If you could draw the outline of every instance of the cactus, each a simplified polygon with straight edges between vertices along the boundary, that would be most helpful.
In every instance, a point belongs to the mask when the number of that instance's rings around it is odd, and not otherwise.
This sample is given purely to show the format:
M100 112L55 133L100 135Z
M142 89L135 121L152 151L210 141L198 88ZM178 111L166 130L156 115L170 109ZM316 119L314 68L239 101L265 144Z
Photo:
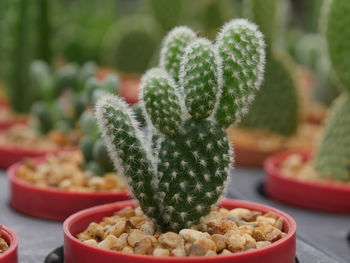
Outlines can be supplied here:
M154 17L158 22L161 27L162 27L164 31L167 31L178 25L182 17L184 5L186 4L186 1L182 0L172 1L174 0L148 0Z
M36 1L32 4L25 0L13 0L6 3L6 10L3 22L4 26L4 30L2 37L4 40L4 47L5 51L3 64L5 64L6 91L12 108L15 112L22 113L28 113L32 104L38 97L37 91L28 85L30 80L29 71L30 65L33 59L40 58L45 58L48 62L51 56L50 49L50 44L47 35L50 30L48 14L49 5L47 0ZM40 20L40 23L35 24L35 20Z
M119 72L126 74L142 74L149 66L154 55L158 43L158 36L156 33L158 30L157 23L150 18L139 15L135 15L121 19L111 26L107 33L104 43L104 51L103 49L105 64L116 67Z
M349 60L350 56L349 44L350 46L350 33L347 29L350 19L348 15L350 11L350 2L346 0L334 0L330 1L325 1L324 6L325 13L324 20L324 27L328 50L335 74L338 78L343 89L341 96L335 101L328 118L326 122L326 126L316 153L314 160L314 166L316 171L323 177L332 178L339 181L350 181L350 131L349 127L350 121L350 78L348 73L350 70Z
M182 228L188 228L198 223L201 217L206 215L216 203L224 190L232 162L232 149L224 128L235 122L247 111L248 104L262 81L265 55L263 37L255 25L243 19L238 19L225 24L218 36L215 45L208 40L199 38L190 42L184 50L175 49L174 57L178 59L182 56L178 76L178 84L174 79L173 75L162 68L155 68L148 71L141 80L141 101L145 115L155 131L153 136L152 145L148 144L142 134L133 112L121 98L112 96L105 97L98 101L96 108L96 115L101 132L115 166L127 178L133 194L138 201L143 211L163 230L177 231ZM167 35L166 40L172 35L175 39L183 33L176 28Z
M241 126L249 129L269 131L285 136L289 136L295 133L298 127L300 111L299 108L299 98L293 74L294 66L291 60L287 54L279 48L276 47L278 40L277 24L282 24L280 17L277 11L281 9L280 5L284 5L286 1L268 0L250 0L248 6L248 11L253 18L253 21L257 23L267 37L267 61L265 77L265 81L260 90L256 93L256 97L250 108L249 112L242 120Z

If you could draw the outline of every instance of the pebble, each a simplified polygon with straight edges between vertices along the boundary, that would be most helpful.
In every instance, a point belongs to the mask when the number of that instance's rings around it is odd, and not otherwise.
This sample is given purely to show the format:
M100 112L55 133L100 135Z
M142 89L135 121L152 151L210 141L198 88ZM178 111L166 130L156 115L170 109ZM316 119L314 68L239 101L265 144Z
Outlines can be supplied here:
M161 234L158 240L160 244L167 248L172 249L176 248L180 246L183 246L185 242L183 238L179 235L173 232L168 232L164 234Z

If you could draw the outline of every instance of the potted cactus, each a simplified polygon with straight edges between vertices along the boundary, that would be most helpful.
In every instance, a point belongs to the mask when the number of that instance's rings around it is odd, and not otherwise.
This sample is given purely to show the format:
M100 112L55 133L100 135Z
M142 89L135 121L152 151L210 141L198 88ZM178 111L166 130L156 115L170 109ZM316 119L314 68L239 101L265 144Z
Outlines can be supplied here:
M18 261L18 256L17 252L18 246L18 238L16 234L11 230L2 225L0 225L0 263L17 263Z
M313 124L302 122L300 117L301 109L299 94L295 79L295 66L292 60L281 47L280 40L283 27L282 11L287 1L278 1L270 0L266 1L258 0L251 0L247 2L247 9L251 18L259 25L261 30L265 33L267 44L267 58L265 80L260 90L256 92L256 97L250 108L249 112L243 117L239 127L231 127L228 132L236 147L237 165L258 167L262 166L264 159L270 155L285 149L293 149L297 148L307 149L312 147L314 139L317 135L319 127Z
M350 196L350 163L348 143L350 139L350 135L347 129L350 113L350 97L349 92L350 80L347 73L350 69L345 60L350 57L350 53L348 47L350 36L345 30L341 35L339 32L348 25L348 18L347 14L350 10L350 2L342 0L325 1L324 30L331 62L335 73L342 87L342 93L334 102L332 106L319 144L314 153L307 151L286 152L272 157L266 161L265 167L268 173L267 182L267 190L270 195L276 199L296 205L316 209L337 212L350 213L350 204L344 200L349 200Z
M295 261L295 224L290 217L274 209L250 203L227 200L221 203L222 209L217 209L217 203L225 188L233 161L233 151L225 130L230 124L237 122L246 111L255 91L259 88L263 78L265 56L263 36L255 25L242 18L227 23L218 35L215 45L206 39L198 38L192 30L186 27L178 27L170 32L163 43L160 67L149 70L142 78L140 99L145 116L152 132L150 142L142 135L138 122L131 109L120 97L107 96L99 100L96 107L96 115L101 133L115 166L126 178L138 205L133 202L123 202L87 209L72 216L64 222L65 241L65 262L114 262L119 260L125 262L176 262L203 262L203 256L213 256L204 260L208 262L290 262ZM258 241L251 236L241 239L237 231L235 240L240 239L238 246L230 238L235 224L228 222L226 228L216 220L243 210L250 214L262 215L250 220L258 221L269 212L275 213L274 219L280 222L279 233L260 250L254 251ZM215 238L221 238L226 245L215 244ZM268 234L258 222L263 235ZM251 252L246 245L252 241ZM117 245L124 238L123 245ZM210 236L220 232L220 236ZM275 231L276 225L270 225Z
M91 111L96 100L102 95L118 93L119 84L117 75L110 74L105 77L103 81L99 80L95 77L90 77L86 83L84 88L84 92L80 95L87 103L85 112L81 116L79 122L79 129L83 135L79 141L79 151L61 151L53 155L49 155L43 158L32 159L17 163L10 167L8 172L11 188L10 202L13 208L22 213L41 218L62 221L72 214L82 209L97 205L111 202L117 200L121 201L129 199L126 185L123 181L114 171L113 166L107 154L107 150L100 137L98 130L96 121ZM59 205L65 203L65 206ZM41 200L45 200L44 204Z

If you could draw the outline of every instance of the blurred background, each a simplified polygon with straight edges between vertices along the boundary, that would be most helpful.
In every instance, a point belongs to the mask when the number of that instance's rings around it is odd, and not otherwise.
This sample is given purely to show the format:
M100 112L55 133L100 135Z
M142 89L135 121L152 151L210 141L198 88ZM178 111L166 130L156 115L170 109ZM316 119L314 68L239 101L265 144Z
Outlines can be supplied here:
M87 62L94 62L99 68L119 73L122 79L137 78L149 68L158 64L159 47L166 32L178 25L189 25L201 36L213 39L220 26L232 18L241 17L252 18L248 10L249 0L84 0L0 0L0 7L0 75L2 86L2 95L19 106L12 107L15 112L24 113L28 112L33 102L42 96L30 79L30 65L37 60L44 61L54 68L70 63L81 65ZM276 0L280 5L274 25L269 25L267 30L274 30L274 46L286 51L296 67L297 80L302 92L303 100L313 101L309 103L318 107L310 107L309 114L318 115L310 117L322 118L323 111L337 94L336 83L332 75L328 60L323 51L324 46L319 24L322 0L292 0L280 1ZM135 87L129 87L125 96L135 96ZM265 23L263 18L257 24ZM253 16L253 20L260 19Z

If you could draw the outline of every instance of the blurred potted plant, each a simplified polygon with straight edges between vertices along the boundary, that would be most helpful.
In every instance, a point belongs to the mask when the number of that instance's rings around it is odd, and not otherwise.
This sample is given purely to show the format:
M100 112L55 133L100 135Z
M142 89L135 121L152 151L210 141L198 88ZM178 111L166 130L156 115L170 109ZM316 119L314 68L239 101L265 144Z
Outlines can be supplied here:
M18 256L17 252L18 246L18 239L17 235L13 231L8 228L7 228L2 225L0 225L0 263L17 263L18 261Z
M350 97L349 93L350 79L348 74L349 68L347 60L350 56L348 46L350 39L350 35L342 29L348 25L349 19L347 15L350 10L350 3L343 0L325 1L325 16L323 20L328 49L334 72L339 80L343 91L333 104L326 122L326 126L318 146L314 154L310 151L302 151L286 152L272 157L266 161L265 168L267 172L267 190L270 196L278 200L299 206L315 209L335 212L350 213L350 206L348 201L350 197L350 155L349 150L350 134L348 130L350 113Z
M270 155L285 149L306 148L312 147L314 139L317 135L319 127L310 123L302 122L300 117L301 111L300 100L295 80L295 67L292 60L280 46L280 33L283 21L280 17L284 15L282 11L285 7L286 2L282 1L268 0L270 1L252 0L247 3L247 8L249 15L259 26L266 36L267 44L267 59L265 80L261 88L257 93L248 113L243 118L239 127L229 128L229 133L236 147L237 165L258 167L262 166L264 159Z
M93 76L86 80L84 92L78 95L88 102L85 112L81 116L79 122L79 128L84 135L79 142L80 151L64 151L38 159L28 160L12 165L8 172L11 188L10 202L13 207L20 212L36 217L47 219L62 221L72 214L78 211L92 206L111 202L117 200L121 201L129 199L125 183L114 171L113 166L108 156L107 151L100 137L95 119L92 114L91 110L95 102L100 96L108 94L118 94L119 80L116 74L108 74L103 81Z

